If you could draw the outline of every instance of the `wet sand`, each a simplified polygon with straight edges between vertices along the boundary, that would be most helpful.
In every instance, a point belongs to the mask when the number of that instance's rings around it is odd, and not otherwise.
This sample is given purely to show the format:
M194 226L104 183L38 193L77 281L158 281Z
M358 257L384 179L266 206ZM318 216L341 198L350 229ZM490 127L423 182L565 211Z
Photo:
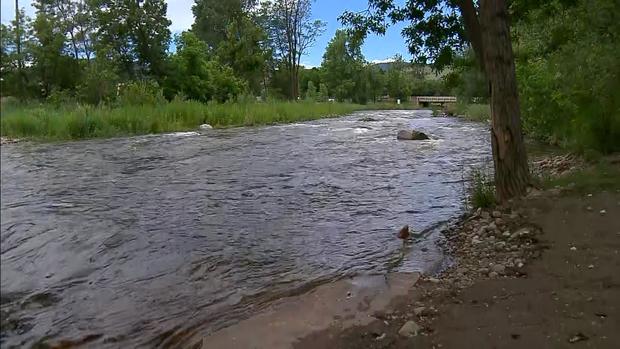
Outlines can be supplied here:
M261 349L291 348L299 339L318 331L336 328L342 330L356 326L368 325L374 320L377 313L392 311L395 298L407 295L419 278L419 273L393 273L386 276L372 276L356 277L322 285L309 292L298 296L281 299L272 305L264 312L201 339L197 338L193 343L193 348L252 348Z

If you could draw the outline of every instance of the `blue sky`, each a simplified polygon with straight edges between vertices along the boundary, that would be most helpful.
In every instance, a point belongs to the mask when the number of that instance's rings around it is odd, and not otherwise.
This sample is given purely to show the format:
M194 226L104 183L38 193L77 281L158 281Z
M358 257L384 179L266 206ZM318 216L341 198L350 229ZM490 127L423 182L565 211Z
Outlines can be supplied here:
M310 49L308 55L302 58L302 63L307 66L316 66L320 65L325 47L336 31L341 25L336 18L346 10L360 11L367 8L367 0L316 0L313 6L313 18L327 22L326 31L317 41L314 47ZM363 46L363 53L368 61L382 61L390 58L397 54L401 54L406 58L410 58L404 40L400 34L403 24L389 28L385 36L370 35ZM190 8L195 0L168 0L168 18L172 21L171 32L177 33L189 28L193 22L193 16ZM14 16L14 0L0 0L1 6L1 23L9 23ZM30 5L30 0L20 0L20 7L26 7L27 15L34 16L34 10Z

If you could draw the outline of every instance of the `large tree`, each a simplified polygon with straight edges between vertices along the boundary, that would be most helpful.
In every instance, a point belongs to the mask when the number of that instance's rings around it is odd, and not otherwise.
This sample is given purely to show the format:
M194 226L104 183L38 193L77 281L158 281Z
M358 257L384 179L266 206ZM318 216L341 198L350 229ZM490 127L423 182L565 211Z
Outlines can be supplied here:
M340 101L353 97L360 84L356 83L363 76L364 58L361 52L361 41L350 35L346 31L338 30L332 40L328 43L321 66L324 74L323 80L336 99Z
M97 50L105 50L110 49L114 50L121 61L122 70L126 77L133 78L147 76L162 78L165 72L165 63L171 34L169 28L171 22L166 17L167 6L164 0L92 0L93 12L97 26L96 40L97 44Z
M319 20L311 20L312 14L311 10L312 4L312 0L274 0L269 2L263 2L261 10L263 14L263 24L266 28L275 54L281 59L288 74L290 91L289 94L292 99L296 99L299 95L299 78L301 59L314 44L318 36L324 32L325 23Z
M449 64L456 51L463 51L467 43L471 44L480 66L486 74L490 90L492 122L491 135L495 174L495 180L497 199L501 202L524 194L530 182L530 178L526 153L521 130L520 108L517 89L514 58L510 33L508 8L505 0L408 0L404 6L399 6L392 0L369 0L369 10L357 13L347 12L341 16L341 20L357 29L361 33L373 32L384 33L388 22L406 21L410 23L403 31L408 43L410 51L418 61L425 62L430 59L437 67Z
M195 20L192 26L192 30L195 35L207 43L209 47L213 49L219 46L220 42L226 39L228 30L229 24L242 18L256 5L257 0L195 0L192 10Z

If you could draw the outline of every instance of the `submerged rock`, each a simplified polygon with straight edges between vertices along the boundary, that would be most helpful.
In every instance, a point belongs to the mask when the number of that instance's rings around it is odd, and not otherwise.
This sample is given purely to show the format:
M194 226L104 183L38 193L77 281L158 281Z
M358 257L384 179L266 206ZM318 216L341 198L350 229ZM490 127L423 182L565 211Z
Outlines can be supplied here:
M367 122L374 122L379 120L369 117L365 117L363 118L362 118L358 121Z
M413 130L400 130L397 135L397 139L402 140L428 140L429 138L427 135L422 132L417 131Z

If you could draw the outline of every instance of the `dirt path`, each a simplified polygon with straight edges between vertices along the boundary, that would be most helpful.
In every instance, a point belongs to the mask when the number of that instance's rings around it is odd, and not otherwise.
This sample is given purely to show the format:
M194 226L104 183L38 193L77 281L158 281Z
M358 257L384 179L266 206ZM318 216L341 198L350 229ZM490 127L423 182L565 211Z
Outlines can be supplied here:
M313 333L297 342L295 348L620 348L620 192L614 191L589 194L547 195L525 201L522 205L523 218L541 229L538 245L545 248L541 258L528 263L511 276L487 277L478 275L471 285L464 287L453 280L421 282L393 307L400 310L377 319L368 325L341 330L335 328ZM413 320L422 327L417 336L407 337L397 334L407 320Z

